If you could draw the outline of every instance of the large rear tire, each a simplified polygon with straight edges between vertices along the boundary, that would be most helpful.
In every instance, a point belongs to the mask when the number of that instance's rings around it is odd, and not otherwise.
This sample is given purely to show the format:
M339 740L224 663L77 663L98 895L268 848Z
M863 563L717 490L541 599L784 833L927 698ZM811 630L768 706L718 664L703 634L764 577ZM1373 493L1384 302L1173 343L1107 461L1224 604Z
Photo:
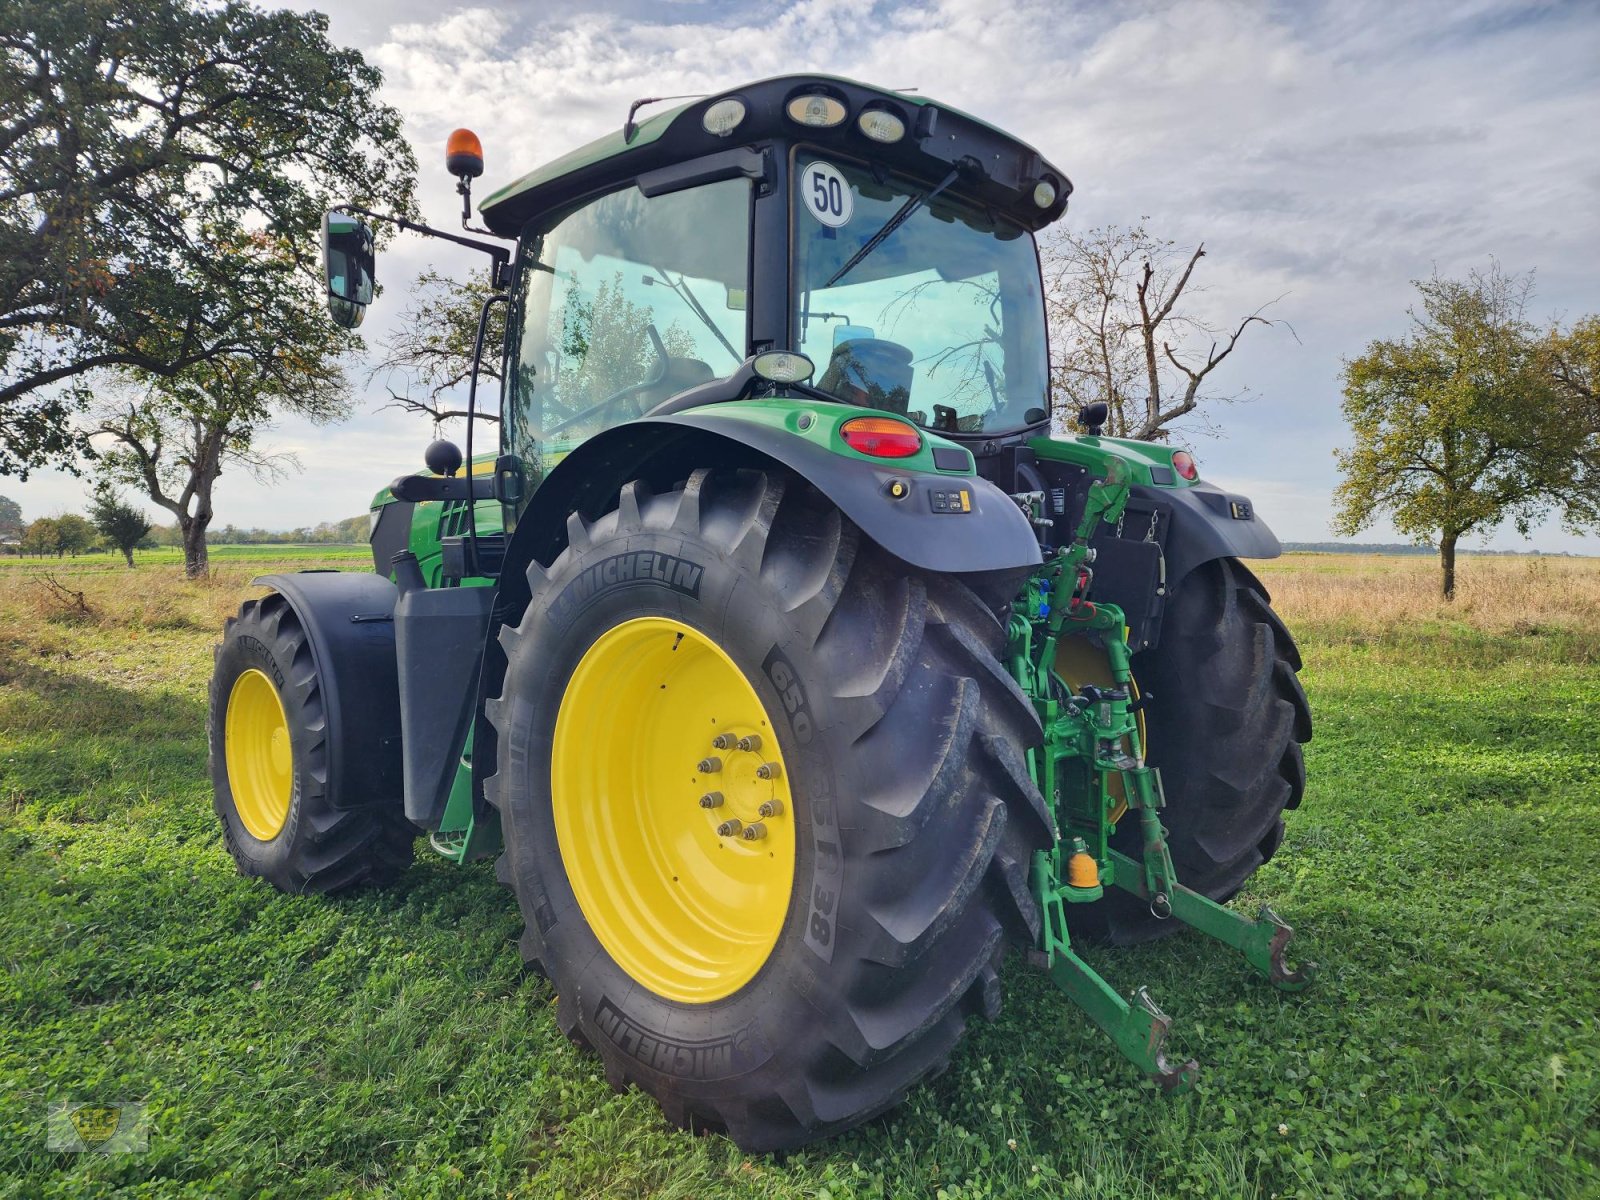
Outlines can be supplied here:
M1306 789L1302 745L1312 737L1311 713L1297 674L1302 662L1297 647L1258 579L1236 559L1220 559L1203 564L1183 579L1168 602L1160 645L1132 660L1139 685L1153 696L1146 711L1150 762L1161 770L1167 805L1161 817L1180 882L1220 902L1231 898L1280 845L1284 835L1283 813L1298 806ZM1178 931L1180 922L1155 919L1145 904L1113 891L1102 904L1083 907L1087 921L1102 920L1112 942L1127 945ZM1122 820L1113 844L1137 858L1142 849L1137 820Z
M412 862L417 828L405 819L399 796L392 803L339 808L329 786L328 714L324 711L324 690L307 635L287 598L275 592L243 604L238 616L227 621L221 643L215 647L209 698L208 729L215 806L228 850L242 874L261 877L286 893L332 893L391 882ZM368 752L368 747L351 747L351 753Z
M508 663L501 696L487 710L497 732L498 764L488 795L500 810L507 847L499 873L515 890L526 923L522 954L554 982L562 1030L599 1053L613 1086L641 1086L680 1127L724 1130L746 1151L785 1150L851 1127L895 1105L914 1084L944 1069L969 1015L999 1012L998 968L1009 935L1031 943L1039 921L1025 878L1032 849L1049 844L1044 806L1026 771L1024 751L1041 740L1036 714L997 660L1005 632L996 617L961 583L910 569L867 541L820 493L782 473L697 471L681 489L655 497L639 482L623 488L617 509L591 524L574 515L567 547L549 568L530 567L531 601L519 624L502 632ZM722 876L728 857L748 850L716 833L727 814L749 821L748 775L703 775L696 760L715 754L712 695L734 709L739 734L770 728L789 786L767 842L779 896ZM714 913L698 898L678 899L695 868L735 899ZM596 707L595 674L614 676L610 713ZM727 793L721 806L702 810L697 797L713 786ZM680 650L698 666L674 667Z

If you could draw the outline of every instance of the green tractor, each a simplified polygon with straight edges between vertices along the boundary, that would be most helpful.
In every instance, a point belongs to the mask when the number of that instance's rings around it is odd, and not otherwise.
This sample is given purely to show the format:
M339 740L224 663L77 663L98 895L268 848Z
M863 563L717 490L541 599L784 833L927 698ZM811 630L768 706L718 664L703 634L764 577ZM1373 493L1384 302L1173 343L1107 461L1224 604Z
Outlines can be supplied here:
M328 214L324 247L332 318L353 327L373 298L374 219L481 249L492 261L477 355L494 305L507 305L497 447L433 443L423 471L393 481L372 507L374 572L273 575L225 628L209 696L215 806L239 869L285 891L328 893L397 879L420 836L457 864L493 856L525 919L521 955L553 984L562 1031L598 1054L613 1085L645 1088L679 1127L723 1131L747 1151L789 1149L865 1122L946 1067L970 1017L998 1014L1005 951L1022 947L1142 1071L1173 1090L1188 1086L1197 1066L1165 1057L1169 1021L1142 987L1125 999L1074 952L1083 938L1127 944L1187 926L1231 946L1278 988L1300 989L1311 973L1285 964L1286 924L1222 907L1281 843L1284 811L1300 802L1310 722L1293 641L1243 560L1281 550L1247 499L1203 482L1185 450L1099 436L1104 410L1080 412L1087 436L1053 435L1044 304L1034 234L1063 215L1072 185L1058 168L1006 133L931 99L811 74L765 80L635 121L509 185L479 205L483 230L467 226L483 154L466 130L449 143L467 233L444 232L350 206Z

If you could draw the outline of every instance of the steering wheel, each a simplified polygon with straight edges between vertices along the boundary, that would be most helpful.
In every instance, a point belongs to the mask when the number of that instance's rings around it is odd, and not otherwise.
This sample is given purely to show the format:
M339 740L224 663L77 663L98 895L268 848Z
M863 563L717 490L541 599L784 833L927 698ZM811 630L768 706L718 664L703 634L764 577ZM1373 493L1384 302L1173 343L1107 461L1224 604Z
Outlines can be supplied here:
M631 400L633 404L633 417L643 416L643 406L638 397L663 381L670 364L670 356L656 327L651 323L646 326L645 330L656 356L657 362L651 377L641 382L627 386L543 431L545 438L557 435L563 430L611 407Z

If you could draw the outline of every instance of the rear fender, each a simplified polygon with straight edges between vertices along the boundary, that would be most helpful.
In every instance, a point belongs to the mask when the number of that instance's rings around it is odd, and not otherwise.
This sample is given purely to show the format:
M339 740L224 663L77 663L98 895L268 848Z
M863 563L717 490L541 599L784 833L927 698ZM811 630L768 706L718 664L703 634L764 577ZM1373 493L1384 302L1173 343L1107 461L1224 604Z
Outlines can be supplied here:
M535 559L548 565L564 546L567 515L575 510L592 519L610 509L624 483L639 477L660 491L678 484L696 468L777 465L788 468L824 493L869 538L912 567L942 573L974 575L1025 570L1041 562L1036 536L1018 506L998 487L974 474L969 452L941 444L935 451L951 467L913 470L893 460L848 456L830 450L818 439L754 418L753 405L748 416L718 409L703 409L636 421L596 436L572 451L539 485L508 546L507 574ZM853 409L819 416L818 422L862 414ZM940 496L957 511L938 505ZM749 402L721 409L743 410ZM894 495L897 480L905 494Z

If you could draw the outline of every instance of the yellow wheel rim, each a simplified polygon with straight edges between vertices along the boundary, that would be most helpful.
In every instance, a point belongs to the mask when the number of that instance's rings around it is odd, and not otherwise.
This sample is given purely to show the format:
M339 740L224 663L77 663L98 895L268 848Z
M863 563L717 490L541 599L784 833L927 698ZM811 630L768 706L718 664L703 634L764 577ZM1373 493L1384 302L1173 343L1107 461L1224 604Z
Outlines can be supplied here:
M789 776L766 711L747 677L719 646L693 627L664 617L640 617L606 631L584 654L566 688L557 718L551 768L553 814L560 855L580 908L603 947L629 976L662 998L688 1003L708 1003L732 994L752 979L770 955L785 922L794 881L796 849ZM749 826L758 826L759 837L743 836ZM702 805L708 795L721 804Z
M1054 671L1073 692L1078 692L1085 683L1108 688L1114 684L1106 651L1085 637L1067 636L1058 640ZM1110 792L1117 802L1109 817L1112 822L1118 821L1128 808L1121 778L1113 777L1110 782ZM1140 744L1144 753L1148 755L1149 745L1145 715L1142 709L1135 713ZM1136 680L1130 680L1132 697L1137 698L1140 694ZM1131 750L1125 737L1124 750Z
M275 685L262 671L251 668L239 675L230 691L225 718L225 756L229 786L235 809L248 832L261 841L271 841L281 832L287 820L293 786L293 760L290 734L285 710Z

